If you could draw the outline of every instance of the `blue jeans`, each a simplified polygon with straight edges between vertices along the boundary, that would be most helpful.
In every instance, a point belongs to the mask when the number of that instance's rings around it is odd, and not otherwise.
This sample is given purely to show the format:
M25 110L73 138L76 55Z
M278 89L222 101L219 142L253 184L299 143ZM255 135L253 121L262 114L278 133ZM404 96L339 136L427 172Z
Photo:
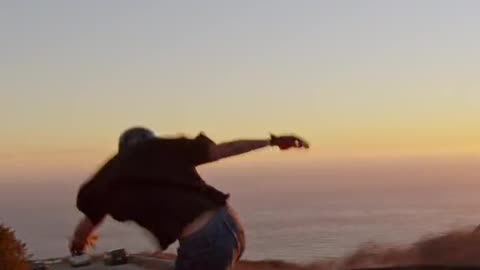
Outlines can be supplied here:
M238 225L229 213L226 207L222 207L215 215L204 227L186 239L178 241L180 244L177 253L177 258L175 264L175 270L225 270L230 269L236 259L235 255L238 251L239 243L238 239L239 231Z

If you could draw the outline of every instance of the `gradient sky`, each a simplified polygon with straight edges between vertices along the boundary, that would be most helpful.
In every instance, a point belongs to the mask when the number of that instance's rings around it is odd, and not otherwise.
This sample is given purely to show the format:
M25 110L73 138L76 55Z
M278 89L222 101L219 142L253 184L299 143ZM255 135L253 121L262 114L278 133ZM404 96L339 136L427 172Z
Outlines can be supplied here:
M138 124L150 126L160 134L184 133L191 136L203 130L217 142L241 137L262 138L270 133L294 132L310 140L313 148L304 157L308 159L352 156L439 155L480 154L480 22L479 1L255 1L0 1L0 116L1 126L0 157L1 177L59 170L65 171L98 163L115 149L117 136L124 128ZM276 154L267 152L243 161L278 158ZM294 153L289 158L302 155Z

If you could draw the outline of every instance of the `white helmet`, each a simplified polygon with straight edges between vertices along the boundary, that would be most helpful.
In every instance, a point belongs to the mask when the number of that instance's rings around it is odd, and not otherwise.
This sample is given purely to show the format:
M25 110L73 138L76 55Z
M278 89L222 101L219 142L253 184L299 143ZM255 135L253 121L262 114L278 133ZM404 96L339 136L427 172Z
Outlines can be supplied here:
M143 127L133 127L128 129L122 133L119 139L119 152L123 152L139 143L152 139L156 137L153 131Z

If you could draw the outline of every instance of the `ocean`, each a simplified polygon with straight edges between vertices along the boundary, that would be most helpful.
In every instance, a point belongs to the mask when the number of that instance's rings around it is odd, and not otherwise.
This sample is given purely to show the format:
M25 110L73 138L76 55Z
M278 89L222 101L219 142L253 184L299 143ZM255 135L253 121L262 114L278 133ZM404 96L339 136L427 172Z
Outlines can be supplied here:
M238 167L232 168L227 165L201 167L200 172L207 182L231 195L231 203L241 216L247 232L247 248L244 258L253 260L278 259L296 262L307 262L344 256L355 251L359 247L369 242L399 246L405 246L427 236L440 235L454 229L474 227L480 223L480 177L480 163L477 158L453 161L347 161L309 163L301 166L279 166L274 164ZM77 176L71 178L53 179L14 179L2 180L0 192L0 221L14 228L19 239L26 243L29 250L37 258L68 256L67 244L74 227L81 216L74 205L77 188L86 176ZM115 248L125 248L130 252L152 251L156 248L151 236L134 224L121 224L109 219L98 231L100 239L95 253ZM176 243L167 251L175 253Z

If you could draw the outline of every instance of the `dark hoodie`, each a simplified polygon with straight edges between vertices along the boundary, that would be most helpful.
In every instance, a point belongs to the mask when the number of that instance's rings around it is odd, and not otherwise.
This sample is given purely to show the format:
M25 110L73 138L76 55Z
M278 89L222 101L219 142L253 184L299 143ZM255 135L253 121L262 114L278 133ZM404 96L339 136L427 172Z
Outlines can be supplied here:
M210 145L214 143L206 135L201 134L194 139L183 138L169 139L152 139L133 148L127 152L115 155L87 182L81 186L77 198L77 207L82 212L95 224L100 223L106 215L110 215L114 219L118 221L133 221L151 232L157 239L161 247L165 249L178 238L183 228L204 212L224 206L229 195L221 192L205 183L196 170L196 166L212 161L208 150Z

